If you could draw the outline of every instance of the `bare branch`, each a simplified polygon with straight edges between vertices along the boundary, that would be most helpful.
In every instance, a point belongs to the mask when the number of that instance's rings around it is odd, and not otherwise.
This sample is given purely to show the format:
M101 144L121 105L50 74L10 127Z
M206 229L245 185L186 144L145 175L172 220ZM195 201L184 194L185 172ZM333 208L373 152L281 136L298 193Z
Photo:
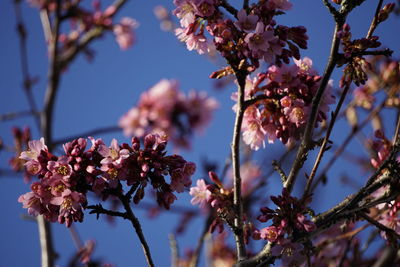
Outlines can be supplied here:
M235 70L235 73L238 84L238 98L236 114L232 144L231 143L232 157L232 165L234 177L234 206L236 215L234 221L234 227L235 225L234 233L236 242L238 262L246 257L246 250L244 242L243 229L243 205L241 195L241 187L240 164L240 136L242 124L244 113L244 101L245 81L247 74L242 71L236 69L236 67L232 66Z
M327 146L330 136L332 130L335 124L336 120L337 117L344 102L346 96L350 87L350 84L346 84L344 88L338 103L335 110L332 114L331 120L329 125L324 139L319 151L317 158L315 162L312 170L308 178L307 182L306 187L303 194L303 199L307 197L310 192L311 185L315 176L316 172L321 161Z

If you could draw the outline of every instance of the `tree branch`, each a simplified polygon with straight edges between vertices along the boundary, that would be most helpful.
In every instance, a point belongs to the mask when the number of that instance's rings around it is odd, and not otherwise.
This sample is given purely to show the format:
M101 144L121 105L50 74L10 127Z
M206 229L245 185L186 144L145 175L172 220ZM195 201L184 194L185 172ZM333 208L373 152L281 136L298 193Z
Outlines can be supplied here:
M345 85L345 86L335 110L332 114L331 120L329 125L324 139L319 151L317 158L315 162L312 170L307 181L306 187L303 194L303 200L307 197L310 192L311 185L315 176L316 172L321 161L327 146L330 136L332 130L335 124L336 120L337 117L343 104L350 87L350 83L349 83Z
M246 257L246 250L244 242L243 229L243 205L241 195L241 187L240 164L240 136L242 124L244 113L244 102L245 80L248 73L235 69L235 73L238 84L238 98L236 114L232 144L231 143L232 159L232 164L234 179L234 206L236 215L234 221L235 230L234 233L236 243L238 262Z
M306 127L296 158L293 164L287 180L284 186L290 193L291 191L298 173L302 167L306 159L307 159L308 153L313 143L312 136L316 121L320 102L331 75L336 65L340 40L337 35L337 32L342 29L342 27L345 21L345 15L342 15L340 20L337 21L333 35L332 42L331 50L327 65L324 72L322 80L316 94L313 99L311 112Z
M128 198L122 195L118 196L123 205L126 212L127 219L131 221L131 223L134 228L141 243L148 266L153 267L154 265L149 247L145 238L139 221L135 215L134 214L130 206L130 198Z
M366 38L370 38L375 30L377 26L379 23L378 21L379 13L381 9L382 8L383 0L379 0L378 4L377 5L373 19L370 25L370 27L367 34Z

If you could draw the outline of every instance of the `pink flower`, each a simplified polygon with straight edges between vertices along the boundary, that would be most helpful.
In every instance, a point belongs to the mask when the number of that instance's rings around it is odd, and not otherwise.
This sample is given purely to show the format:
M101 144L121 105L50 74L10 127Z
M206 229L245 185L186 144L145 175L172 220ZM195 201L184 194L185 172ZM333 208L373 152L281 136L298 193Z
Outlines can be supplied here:
M57 179L62 179L66 181L68 181L73 171L71 166L69 165L68 158L64 156L65 157L61 157L56 161L49 161L47 165L47 169L51 172L52 172L53 177Z
M176 28L175 33L178 38L181 42L185 42L188 50L190 51L195 50L200 54L204 54L209 52L209 45L207 40L203 33L199 33L197 34L193 32L188 33L188 30L183 28Z
M299 67L300 73L303 73L307 75L317 75L317 71L312 68L312 65L313 63L311 59L307 57L303 57L305 58L299 60L295 59L294 60L295 64Z
M42 213L45 208L42 204L40 197L35 193L33 192L26 192L28 193L22 195L18 198L18 202L22 203L24 208L28 209L28 213L33 216L36 216Z
M136 20L135 20L131 18L126 17L122 18L119 24L114 25L114 26L113 30L116 38L116 40L122 50L125 50L132 46L135 40L133 29L137 28L138 24Z
M254 30L256 26L258 19L259 19L258 16L250 14L248 16L246 10L242 9L237 13L238 21L237 21L234 23L237 28L246 32L250 32Z
M180 18L180 22L181 26L185 28L187 27L195 21L195 17L194 12L195 12L195 8L192 2L194 1L186 0L174 0L174 4L177 8L173 10L173 14L179 18Z
M171 189L179 193L181 193L182 192L192 184L191 177L194 173L196 169L196 165L191 162L189 162L185 164L183 168L173 170L171 174Z
M266 132L262 126L261 115L259 110L253 107L249 107L246 111L243 120L242 128L243 136L243 140L248 146L249 144L252 149L257 151L261 145L265 148L265 143L264 139L265 139Z
M201 17L207 17L213 15L214 11L215 13L215 9L214 4L215 6L214 0L192 0L193 4L195 7L195 14Z
M192 205L196 205L199 204L201 208L204 208L206 206L207 202L211 195L211 192L207 189L207 185L206 185L204 180L203 179L199 179L196 183L196 187L191 187L190 190L189 194L193 197L191 201Z
M273 41L274 39L274 35L273 30L268 27L265 27L263 23L262 22L258 22L256 28L255 33L251 33L247 34L244 40L248 44L249 48L252 53L254 57L259 58L267 51L268 51L269 45L269 41Z
M64 222L68 228L74 222L78 221L82 222L83 218L83 210L82 205L85 205L86 201L86 198L83 194L67 189L59 197L55 197L51 200L51 204L55 205L60 207L58 218L59 223L64 224Z
M270 242L276 242L279 237L281 233L281 232L277 227L273 226L269 226L269 227L264 228L260 230L260 237L265 240L267 240Z
M28 146L29 148L27 151L23 151L20 156L19 158L29 161L32 160L36 160L37 162L37 159L40 154L41 150L47 151L48 149L44 142L44 138L43 137L39 139L41 140L33 140L28 142Z
M308 107L304 107L304 102L301 100L295 100L290 107L285 107L284 109L284 113L290 122L295 123L297 127L299 127L307 122L308 116Z
M100 146L98 151L100 155L104 157L104 159L99 162L103 165L106 165L111 164L117 167L121 166L123 160L129 157L129 151L126 149L120 149L120 148L116 139L112 139L110 148L104 145Z

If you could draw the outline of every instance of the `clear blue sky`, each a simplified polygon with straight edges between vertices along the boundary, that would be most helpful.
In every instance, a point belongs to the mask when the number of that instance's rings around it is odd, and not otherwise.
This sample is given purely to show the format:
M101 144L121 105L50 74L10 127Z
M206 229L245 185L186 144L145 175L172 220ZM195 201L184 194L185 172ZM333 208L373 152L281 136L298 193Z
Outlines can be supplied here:
M186 49L171 33L162 32L153 13L154 5L166 4L168 8L173 9L172 1L151 1L130 1L122 11L119 16L130 16L139 21L140 26L136 31L137 42L132 49L122 53L111 34L93 44L92 48L96 51L95 60L91 63L80 57L63 76L56 104L54 134L56 138L77 134L98 127L115 125L122 114L135 104L141 92L164 78L180 80L182 90L187 91L191 89L206 90L220 102L220 108L216 113L212 123L203 136L195 137L192 151L183 153L186 158L197 163L205 156L222 164L229 151L234 115L231 109L230 95L234 87L218 92L213 89L213 81L207 77L221 65ZM2 215L0 226L0 267L17 266L39 266L40 259L37 224L20 219L26 212L17 201L18 196L30 190L19 176L11 177L0 177L0 208ZM22 80L12 0L0 1L0 34L2 41L0 52L0 114L27 109L27 102L21 87ZM137 238L129 223L120 220L112 227L102 219L96 221L95 216L86 214L84 223L76 225L83 240L95 239L98 244L95 255L119 266L145 266L145 261ZM311 57L317 69L322 72L329 51L333 22L321 0L295 1L293 9L279 19L279 23L290 26L305 25L309 35L309 48L301 55ZM45 88L47 67L46 51L38 11L23 4L23 13L28 32L29 65L31 74L39 77L40 81L34 88L37 102L41 104ZM173 215L163 215L154 220L148 220L142 210L137 210L138 215L151 248L157 266L168 266L170 261L170 251L168 243L168 233L172 231L180 217ZM59 264L63 266L75 250L68 231L63 225L54 224L55 247L60 254ZM349 19L354 34L365 35L371 18L375 10L374 1L367 1L365 5L354 12ZM398 33L400 18L389 19L377 32L384 45L396 49L400 41ZM333 181L321 200L317 209L336 203L349 192L349 188L341 188L339 181ZM24 118L0 124L0 135L7 145L11 142L11 126L32 125L33 137L39 138L32 119ZM178 238L180 247L195 246L203 225L199 220L189 228L189 234ZM256 153L256 158L268 157L272 158L281 147L278 143ZM276 176L270 178L268 193L275 193L281 190ZM10 154L1 151L0 156L0 168L6 168ZM179 194L180 200L177 204L190 206L188 193ZM108 142L113 137L126 142L130 141L119 133L102 137ZM339 174L349 167L343 160L331 175ZM342 137L347 133L347 129L338 127L333 136ZM202 173L198 171L193 179L201 178ZM340 72L335 72L334 78L337 82ZM392 123L392 118L388 117L386 123ZM112 1L101 1L106 5ZM356 175L363 176L357 169ZM393 56L399 57L398 50Z

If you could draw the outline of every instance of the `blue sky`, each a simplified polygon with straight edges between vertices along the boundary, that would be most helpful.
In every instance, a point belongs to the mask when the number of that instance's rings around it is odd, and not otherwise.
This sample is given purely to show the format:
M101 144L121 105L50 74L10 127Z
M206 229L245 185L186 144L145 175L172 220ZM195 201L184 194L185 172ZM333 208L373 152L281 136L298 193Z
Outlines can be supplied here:
M160 31L159 22L153 14L153 7L161 3L172 10L173 6L169 1L130 1L122 11L119 16L130 16L139 21L140 26L136 31L137 43L129 50L122 53L111 34L92 44L97 56L91 64L82 57L78 58L63 76L56 104L54 135L56 139L77 134L99 127L116 125L120 116L136 103L140 94L163 78L179 79L182 91L193 89L205 90L220 102L220 107L204 135L195 137L192 150L183 152L186 159L199 163L204 156L222 165L229 152L234 117L230 95L235 90L234 85L222 91L213 91L213 81L207 77L220 66L223 61L213 62L195 52L190 52L170 33ZM0 208L2 212L0 248L1 254L0 267L15 266L38 266L40 261L37 224L20 219L26 212L17 201L18 196L28 191L29 187L17 176L0 178ZM145 266L145 261L137 238L129 223L118 220L115 226L111 226L102 219L97 221L95 217L86 213L84 223L76 225L83 240L95 239L98 244L95 255L119 266ZM13 6L11 1L0 1L0 33L2 37L0 69L0 114L27 109L27 102L21 87L22 80ZM279 18L278 22L290 26L305 25L309 35L309 48L302 55L312 58L317 69L322 72L329 52L333 21L320 0L296 1L292 10ZM46 51L38 11L23 3L23 14L28 33L29 64L31 75L39 77L39 83L33 87L37 103L42 102L46 82L47 62ZM138 209L136 213L142 222L143 230L150 245L157 266L169 266L170 253L167 236L174 228L180 216L164 214L154 220L148 220L143 210ZM375 9L373 0L365 4L348 17L354 36L366 35L370 21ZM68 230L62 225L54 224L55 247L60 254L59 264L63 267L75 250ZM399 26L400 18L392 18L376 31L384 45L396 50L400 40L400 36L395 33ZM349 192L350 188L343 188L338 181L332 181L319 202L318 210L338 202ZM25 118L0 123L0 136L7 145L11 142L11 126L32 126L33 137L39 137L31 118ZM188 234L178 238L179 247L194 246L202 229L201 221L197 220L188 229ZM279 143L256 153L256 158L268 157L273 158L282 147ZM268 193L278 193L281 189L277 176L270 178ZM344 160L338 162L332 175L338 175L350 167ZM344 124L339 124L332 137L343 138L348 131ZM129 142L120 132L111 135L97 136L109 141L113 138ZM6 168L10 154L2 151L0 155L0 168ZM177 204L190 206L188 193L182 193ZM393 113L383 121L389 125L393 123ZM340 71L336 71L333 78L338 82ZM201 178L202 174L198 170L193 179ZM106 7L112 1L102 1ZM357 150L357 142L351 147ZM362 173L357 170L357 174L362 178ZM393 56L399 57L397 50Z

